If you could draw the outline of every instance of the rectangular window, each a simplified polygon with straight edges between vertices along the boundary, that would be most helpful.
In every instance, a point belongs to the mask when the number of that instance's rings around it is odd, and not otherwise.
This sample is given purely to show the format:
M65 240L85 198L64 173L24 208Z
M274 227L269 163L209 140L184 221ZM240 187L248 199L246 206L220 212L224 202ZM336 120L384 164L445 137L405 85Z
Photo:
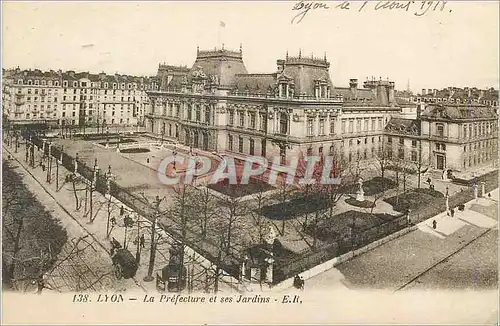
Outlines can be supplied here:
M239 147L239 152L242 153L243 153L243 147L244 143L243 142L243 138L241 137L239 137L238 145Z
M288 115L285 113L281 113L280 116L280 133L283 134L288 134Z
M233 136L229 135L228 138L228 146L230 151L233 151Z
M334 135L335 133L335 122L334 120L330 120L330 135Z
M411 161L416 162L417 160L417 153L416 151L412 151L411 154Z
M400 145L404 145L404 138L400 137L399 139L399 143Z
M253 129L257 128L256 127L256 115L253 111L251 114L250 112L250 127Z
M354 121L350 120L349 123L349 133L353 133L354 131Z
M312 136L313 134L313 120L312 118L308 118L307 123L307 136Z
M254 155L255 145L255 141L252 139L250 139L249 150L249 154L253 156Z
M442 124L436 124L437 136L442 137L444 137L444 125Z
M319 122L319 135L323 135L326 133L324 132L325 126L325 121L324 119L320 119Z
M342 124L341 128L342 134L345 134L346 132L346 121L344 120L342 120Z
M417 147L417 141L416 140L412 140L412 146L413 148Z
M239 111L238 113L239 117L239 126L242 126L243 128L244 124L244 113L243 111Z
M463 128L463 137L466 138L467 138L467 125L464 125Z
M388 143L392 144L392 137L388 137L387 140Z
M260 116L260 130L265 131L266 127L266 115L263 113L261 113Z
M372 119L371 122L371 130L375 130L376 128L375 123L376 123L375 119Z

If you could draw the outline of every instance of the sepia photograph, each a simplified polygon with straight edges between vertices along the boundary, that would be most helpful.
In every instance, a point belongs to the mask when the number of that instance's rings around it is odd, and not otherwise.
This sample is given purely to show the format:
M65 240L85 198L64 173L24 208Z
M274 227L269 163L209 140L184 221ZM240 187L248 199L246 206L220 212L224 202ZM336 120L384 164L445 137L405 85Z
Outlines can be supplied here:
M498 324L498 217L499 1L187 1L2 1L2 159L1 188L2 324L348 324Z

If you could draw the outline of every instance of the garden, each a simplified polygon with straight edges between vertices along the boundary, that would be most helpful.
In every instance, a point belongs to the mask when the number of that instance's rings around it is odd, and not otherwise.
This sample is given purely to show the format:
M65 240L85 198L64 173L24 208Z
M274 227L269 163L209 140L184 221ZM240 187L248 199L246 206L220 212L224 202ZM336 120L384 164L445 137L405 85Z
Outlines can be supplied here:
M384 177L374 177L374 178L363 182L363 188L365 196L373 196L385 191L396 187L396 183L392 180ZM347 193L356 193L358 190L358 184L354 184L347 188Z
M262 193L274 189L274 187L258 179L254 178L249 178L248 184L229 184L229 180L225 179L217 183L213 184L209 184L207 187L213 190L233 198L237 198L258 193Z
M417 209L423 206L427 205L432 202L437 198L443 198L444 196L441 192L434 190L426 188L419 188L408 192L388 198L383 200L393 206L394 210L401 212L407 212L408 209L413 210Z

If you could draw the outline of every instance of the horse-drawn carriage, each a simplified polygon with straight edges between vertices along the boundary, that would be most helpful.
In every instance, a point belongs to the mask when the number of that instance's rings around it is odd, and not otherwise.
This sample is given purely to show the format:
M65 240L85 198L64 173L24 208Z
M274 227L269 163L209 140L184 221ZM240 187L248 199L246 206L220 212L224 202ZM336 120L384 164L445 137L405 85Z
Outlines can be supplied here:
M161 271L161 274L157 273L156 278L156 286L159 291L177 292L181 291L186 288L187 268L183 264L183 253L184 247L178 243L174 243L169 251L170 253L169 264L164 267Z
M112 244L111 257L115 271L115 275L118 280L122 278L128 279L134 277L138 269L138 265L136 259L131 252L126 249L121 247L120 243L115 239L113 237Z

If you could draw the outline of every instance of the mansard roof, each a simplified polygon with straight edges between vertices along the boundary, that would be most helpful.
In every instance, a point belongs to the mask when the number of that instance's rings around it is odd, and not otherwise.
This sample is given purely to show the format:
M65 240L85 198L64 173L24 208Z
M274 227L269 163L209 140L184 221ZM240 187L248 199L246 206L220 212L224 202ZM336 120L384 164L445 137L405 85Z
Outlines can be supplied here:
M482 105L473 104L459 105L450 105L434 104L432 105L428 105L422 113L421 116L424 119L443 119L447 120L466 119L498 119L498 111L494 108Z
M405 135L420 135L421 125L420 120L416 119L412 119L396 118L392 117L386 126L385 130L391 133L395 133Z

